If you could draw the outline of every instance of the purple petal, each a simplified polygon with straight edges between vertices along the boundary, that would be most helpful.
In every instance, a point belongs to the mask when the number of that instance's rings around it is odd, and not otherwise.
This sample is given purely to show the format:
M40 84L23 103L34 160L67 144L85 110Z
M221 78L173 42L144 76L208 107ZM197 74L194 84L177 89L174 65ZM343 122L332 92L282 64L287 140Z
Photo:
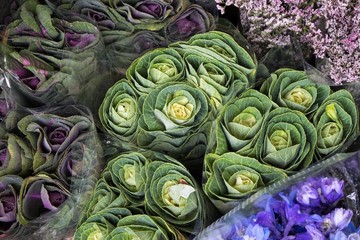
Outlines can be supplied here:
M344 196L343 189L344 185L344 181L334 178L323 177L325 178L321 178L320 183L321 181L321 191L322 195L326 201L326 203L330 205L335 203L339 200Z

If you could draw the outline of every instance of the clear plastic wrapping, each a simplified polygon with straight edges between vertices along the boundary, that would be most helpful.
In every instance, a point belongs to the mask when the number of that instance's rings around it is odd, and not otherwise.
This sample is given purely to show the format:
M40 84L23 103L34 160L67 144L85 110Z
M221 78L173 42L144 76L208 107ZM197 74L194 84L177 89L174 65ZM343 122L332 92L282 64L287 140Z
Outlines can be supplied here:
M102 167L101 163L102 149L90 111L85 107L78 105L69 105L61 107L46 109L26 109L19 106L9 112L3 121L1 141L1 160L0 175L1 189L0 200L6 209L2 216L2 227L0 237L6 237L6 239L59 239L72 234L77 223L82 214L89 195L92 191Z
M359 235L359 167L360 161L359 152L337 154L320 163L289 178L278 182L258 192L232 210L198 235L195 239L242 239L248 237L254 237L258 239L280 239L284 237L288 239L357 239Z

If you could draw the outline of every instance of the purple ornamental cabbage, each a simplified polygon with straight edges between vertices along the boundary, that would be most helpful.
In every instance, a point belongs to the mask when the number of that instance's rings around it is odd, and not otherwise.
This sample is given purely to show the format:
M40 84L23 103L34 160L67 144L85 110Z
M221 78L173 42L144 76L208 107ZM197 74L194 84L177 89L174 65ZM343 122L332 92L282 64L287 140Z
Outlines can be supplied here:
M215 21L213 16L206 11L199 5L193 4L187 9L183 12L173 17L165 27L165 37L171 42L183 40L188 40L192 36L199 33L204 33L215 29Z
M132 23L134 25L135 29L139 29L155 31L161 29L170 21L171 17L185 10L188 5L190 4L188 0L141 0L143 1L125 0L121 1L117 0L110 0L110 5L114 6L119 13L126 18L128 22Z
M53 179L49 176L44 174L38 174L38 175L26 178L24 180L20 190L19 211L18 215L19 217L19 222L22 224L26 224L46 214L52 214L58 211L63 205L70 196L70 192L62 185L60 181Z
M50 171L57 166L57 163L60 159L60 155L74 142L84 140L87 133L94 132L94 126L90 120L83 116L76 115L68 117L63 117L51 114L40 113L36 115L29 115L21 119L18 123L18 128L26 137L29 141L35 153L33 163L34 172L37 173L43 170Z
M18 211L18 207L17 203L20 190L23 179L21 177L14 175L8 175L0 178L0 238L3 239L14 236L19 230L19 224L17 216Z
M3 140L0 140L0 176L4 176L10 174L21 176L25 176L30 173L32 169L33 153L30 145L25 141L21 138L15 135L11 134L7 134Z

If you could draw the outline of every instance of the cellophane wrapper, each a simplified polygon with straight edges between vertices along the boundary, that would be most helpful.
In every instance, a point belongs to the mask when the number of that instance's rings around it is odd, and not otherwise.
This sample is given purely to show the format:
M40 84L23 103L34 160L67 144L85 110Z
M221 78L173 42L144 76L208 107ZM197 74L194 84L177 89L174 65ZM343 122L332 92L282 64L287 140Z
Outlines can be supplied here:
M359 217L358 213L360 204L359 205L360 151L336 154L322 162L317 164L310 168L292 176L289 178L278 182L258 192L240 204L235 208L219 219L206 229L199 234L195 239L235 239L235 235L241 239L246 235L245 230L249 224L255 224L254 216L267 209L267 203L269 199L286 199L281 196L288 196L292 194L294 188L302 189L300 188L310 182L315 180L315 184L320 184L320 179L331 179L340 183L343 188L343 194L339 201L335 202L337 206L352 212L351 222L347 226L347 235L358 236ZM352 151L354 146L347 149ZM358 146L358 139L354 144ZM262 234L263 239L267 239ZM281 224L280 220L277 224ZM298 194L297 197L302 196Z

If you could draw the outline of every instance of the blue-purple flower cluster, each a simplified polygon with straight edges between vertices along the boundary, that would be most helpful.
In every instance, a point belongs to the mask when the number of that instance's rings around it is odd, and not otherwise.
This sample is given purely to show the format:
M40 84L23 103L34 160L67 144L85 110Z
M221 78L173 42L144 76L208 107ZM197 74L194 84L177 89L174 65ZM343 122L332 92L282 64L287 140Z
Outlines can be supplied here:
M335 240L360 239L360 228L357 229L352 221L353 211L344 207L344 181L331 177L317 177L308 180L291 188L289 192L280 192L274 196L266 195L261 202L260 211L247 218L240 217L241 221L237 221L226 235L225 239L238 240L254 240L277 239L288 240L292 239L297 240L305 240L312 239L321 240L326 239Z

